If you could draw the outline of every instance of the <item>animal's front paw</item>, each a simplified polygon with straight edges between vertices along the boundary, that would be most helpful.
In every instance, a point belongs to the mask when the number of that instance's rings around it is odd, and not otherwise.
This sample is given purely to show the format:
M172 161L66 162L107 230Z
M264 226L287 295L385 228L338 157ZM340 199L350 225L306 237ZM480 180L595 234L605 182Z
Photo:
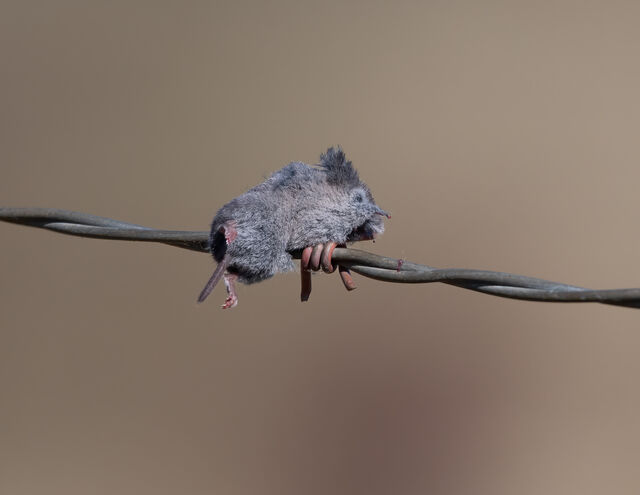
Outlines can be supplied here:
M336 270L332 263L332 256L334 249L339 245L334 242L329 242L324 244L319 244L315 246L310 246L303 249L301 257L301 301L307 301L311 292L311 275L310 270L317 271L321 268L327 273L331 273ZM356 288L355 284L347 267L342 266L338 266L341 278L346 289L350 291ZM345 247L342 243L339 247Z
M301 269L317 271L322 267L323 271L327 273L331 273L336 270L332 265L331 260L332 254L337 244L334 242L328 242L324 244L319 244L314 247L310 246L303 249L301 259Z

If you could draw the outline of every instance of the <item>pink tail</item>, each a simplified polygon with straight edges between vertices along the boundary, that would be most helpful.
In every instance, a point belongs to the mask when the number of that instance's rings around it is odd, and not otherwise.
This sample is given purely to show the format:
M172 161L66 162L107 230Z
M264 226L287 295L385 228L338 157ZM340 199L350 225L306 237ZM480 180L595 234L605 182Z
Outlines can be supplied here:
M222 277L228 264L229 258L227 254L224 257L218 264L212 275L200 294L198 298L198 303L203 302L209 295Z

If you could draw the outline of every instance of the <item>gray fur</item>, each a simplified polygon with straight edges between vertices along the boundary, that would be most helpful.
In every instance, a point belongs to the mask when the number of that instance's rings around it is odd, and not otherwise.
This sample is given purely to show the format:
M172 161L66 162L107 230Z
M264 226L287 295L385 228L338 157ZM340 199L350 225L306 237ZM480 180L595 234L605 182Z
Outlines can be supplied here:
M322 156L318 167L310 166L300 162L293 162L274 173L265 181L227 203L217 213L212 223L210 239L211 251L215 260L221 262L224 256L228 255L227 271L238 275L238 280L244 283L255 283L269 278L277 273L293 270L294 266L290 252L330 241L342 243L371 238L374 233L383 233L384 227L381 215L386 214L376 204L368 188L359 178L357 173L340 148L330 148ZM230 220L236 223L237 237L227 245L220 227Z

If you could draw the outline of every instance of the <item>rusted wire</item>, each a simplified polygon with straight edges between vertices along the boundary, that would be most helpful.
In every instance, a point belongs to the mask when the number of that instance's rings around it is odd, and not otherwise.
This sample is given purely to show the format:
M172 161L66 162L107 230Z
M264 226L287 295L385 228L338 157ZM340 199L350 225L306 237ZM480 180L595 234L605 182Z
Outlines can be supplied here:
M348 267L353 271L367 277L382 281L401 283L425 283L440 282L491 295L521 300L555 302L595 302L627 307L640 308L640 288L601 290L595 290L509 273L470 269L441 269L349 248L335 248L331 259L339 265ZM205 231L184 231L160 230L89 214L50 208L20 208L0 207L0 220L13 223L46 229L65 234L91 238L164 243L173 246L200 252L209 252L209 233ZM294 258L300 259L300 252L292 252Z

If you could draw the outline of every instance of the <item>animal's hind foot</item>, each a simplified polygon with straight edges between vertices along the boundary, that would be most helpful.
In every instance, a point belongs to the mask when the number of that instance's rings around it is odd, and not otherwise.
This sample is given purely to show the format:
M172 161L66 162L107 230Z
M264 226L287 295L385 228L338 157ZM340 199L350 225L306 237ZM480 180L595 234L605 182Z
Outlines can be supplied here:
M233 308L238 304L238 300L237 296L231 296L231 295L226 298L225 303L220 307L223 309L228 309Z
M227 309L234 308L238 303L238 298L235 283L238 277L236 274L231 274L227 272L224 275L224 280L228 294L224 304L222 305L222 309Z

